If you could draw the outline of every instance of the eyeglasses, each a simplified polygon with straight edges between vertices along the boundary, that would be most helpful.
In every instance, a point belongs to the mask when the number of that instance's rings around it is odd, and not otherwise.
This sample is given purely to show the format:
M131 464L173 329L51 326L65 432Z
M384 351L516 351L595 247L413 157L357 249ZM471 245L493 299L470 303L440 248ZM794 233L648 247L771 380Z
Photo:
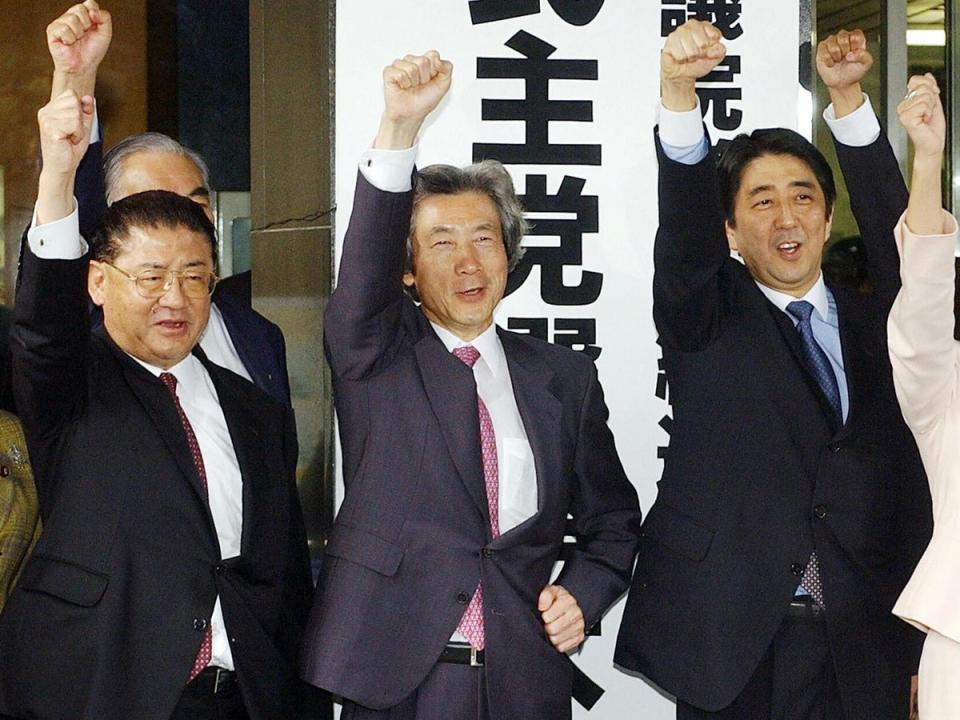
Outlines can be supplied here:
M170 290L175 280L179 282L181 290L187 297L196 298L203 298L211 295L219 279L217 275L212 271L200 269L174 270L163 270L147 269L135 274L129 273L105 260L102 264L111 267L135 283L138 294L147 299L153 299L161 297Z

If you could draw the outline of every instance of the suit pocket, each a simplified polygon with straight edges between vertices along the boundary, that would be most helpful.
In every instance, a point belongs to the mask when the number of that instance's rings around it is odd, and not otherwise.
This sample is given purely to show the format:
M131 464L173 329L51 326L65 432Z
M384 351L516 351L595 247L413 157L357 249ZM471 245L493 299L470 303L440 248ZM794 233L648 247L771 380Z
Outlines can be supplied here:
M384 576L391 576L396 573L404 554L404 549L386 540L361 529L346 525L339 525L334 528L325 550L326 555L347 560L364 566Z
M657 501L650 510L641 528L641 537L653 539L686 558L693 561L702 561L710 548L715 531L702 525L693 519L668 505Z
M24 570L20 582L20 587L25 591L43 593L80 607L93 607L101 600L109 581L108 576L85 568L70 562L42 555L35 555Z

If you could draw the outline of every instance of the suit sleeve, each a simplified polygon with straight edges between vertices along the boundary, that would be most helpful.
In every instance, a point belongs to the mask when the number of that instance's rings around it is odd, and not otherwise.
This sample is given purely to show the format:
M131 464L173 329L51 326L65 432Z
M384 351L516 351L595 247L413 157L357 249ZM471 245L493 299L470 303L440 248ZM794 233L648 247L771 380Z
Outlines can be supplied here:
M920 435L929 431L943 415L956 393L960 381L958 343L953 339L955 276L953 259L957 230L956 222L945 213L944 226L950 231L938 236L915 236L900 222L895 230L896 245L900 252L902 285L892 308L888 321L889 350L898 399L906 421L915 434Z
M590 374L582 403L575 459L576 488L570 508L576 542L572 556L566 560L557 582L568 590L577 600L584 614L587 629L592 627L611 604L627 589L638 544L641 516L636 491L623 470L607 420L609 415L595 368L591 365Z
M100 225L106 211L105 186L102 164L102 141L90 144L76 171L75 180L75 195L78 203L80 230L82 237L90 243Z
M659 167L658 183L659 226L654 247L654 317L661 344L685 350L703 349L720 333L721 271L730 254L725 234L714 162L710 155L694 165L687 165L668 159L657 139Z
M866 252L870 279L875 289L892 297L900 286L899 260L893 238L893 231L907 204L908 193L896 158L886 136L882 133L871 145L855 147L835 142L839 162L848 190L852 210L860 230Z
M392 193L381 191L372 186L362 175L358 174L353 210L345 238L337 285L325 311L325 338L327 354L333 371L338 376L355 380L374 374L389 361L391 348L396 347L401 327L402 308L405 297L402 284L403 264L412 208L413 191Z
M86 286L87 255L75 260L42 260L36 257L27 244L24 248L20 285L17 292L11 337L14 394L19 414L29 438L50 438L81 410L86 386L86 371L89 331ZM38 485L44 480L38 473Z

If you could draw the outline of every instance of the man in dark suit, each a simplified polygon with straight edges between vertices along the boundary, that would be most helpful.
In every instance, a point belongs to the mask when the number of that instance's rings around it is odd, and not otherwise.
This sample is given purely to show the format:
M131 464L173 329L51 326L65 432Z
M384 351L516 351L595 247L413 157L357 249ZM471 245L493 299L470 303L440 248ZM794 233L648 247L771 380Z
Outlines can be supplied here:
M569 718L574 667L566 655L627 586L640 518L636 493L625 476L606 422L607 412L594 366L584 355L495 327L492 316L503 294L509 269L518 262L525 221L507 172L492 160L462 169L435 165L414 174L415 135L449 88L452 66L432 52L396 61L384 71L385 108L374 146L363 158L337 285L326 312L326 347L333 372L343 454L345 496L328 544L306 640L304 678L345 698L343 718L550 720ZM578 545L555 580L550 579L567 531L577 536Z
M89 138L94 100L66 91L39 112L43 161L35 216L25 252L13 326L14 387L36 474L44 531L0 619L0 713L17 717L125 720L216 718L278 720L298 717L303 686L297 678L297 654L311 593L308 555L294 475L293 440L289 410L244 379L208 361L196 345L208 319L216 248L214 228L198 205L173 193L152 190L120 200L107 211L90 259L79 233L72 180ZM87 293L103 311L103 325L90 331Z
M678 719L844 718L848 720L909 717L911 676L916 670L921 637L889 613L930 535L930 505L919 457L897 406L886 349L886 317L898 286L898 264L888 214L902 204L902 187L895 161L869 166L876 178L897 177L873 198L873 207L860 218L873 292L868 295L824 281L820 268L835 192L832 175L822 155L802 137L786 129L760 130L734 139L715 168L698 112L694 81L710 72L725 55L719 30L694 19L670 34L661 57L661 116L658 136L660 225L655 247L654 314L670 387L674 422L657 500L645 520L636 571L622 621L615 661L640 672L677 697ZM870 157L841 148L854 163L870 163ZM744 264L728 256L733 248Z
M143 133L126 138L112 148L101 165L102 141L96 129L94 137L78 171L75 190L79 206L81 235L93 237L107 204L137 192L154 189L166 190L186 196L199 203L212 220L209 171L202 157L168 136L158 133ZM214 292L209 325L199 341L210 360L247 378L287 406L291 404L284 338L280 328L250 307L250 275L249 270L221 281ZM51 99L69 88L81 96L94 94L97 72L113 38L110 14L92 0L72 7L47 27L48 48L55 63Z

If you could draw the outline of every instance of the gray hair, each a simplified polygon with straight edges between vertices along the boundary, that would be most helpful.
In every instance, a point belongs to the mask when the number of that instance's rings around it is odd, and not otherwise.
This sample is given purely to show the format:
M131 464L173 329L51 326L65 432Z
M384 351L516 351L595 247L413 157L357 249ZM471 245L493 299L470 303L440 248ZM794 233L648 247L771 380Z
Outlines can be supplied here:
M524 210L516 194L511 176L499 161L489 159L460 168L443 164L430 165L417 171L414 190L414 204L407 244L404 272L413 272L413 242L418 204L425 198L434 195L448 195L469 192L476 192L488 196L497 208L501 227L501 232L508 263L508 273L519 264L524 252L521 242L530 227L524 216Z
M104 157L103 166L107 205L111 205L119 199L117 195L121 180L124 162L130 156L139 152L170 153L186 157L194 163L200 172L205 190L210 190L209 170L201 155L165 134L154 132L147 132L129 136L115 145Z

